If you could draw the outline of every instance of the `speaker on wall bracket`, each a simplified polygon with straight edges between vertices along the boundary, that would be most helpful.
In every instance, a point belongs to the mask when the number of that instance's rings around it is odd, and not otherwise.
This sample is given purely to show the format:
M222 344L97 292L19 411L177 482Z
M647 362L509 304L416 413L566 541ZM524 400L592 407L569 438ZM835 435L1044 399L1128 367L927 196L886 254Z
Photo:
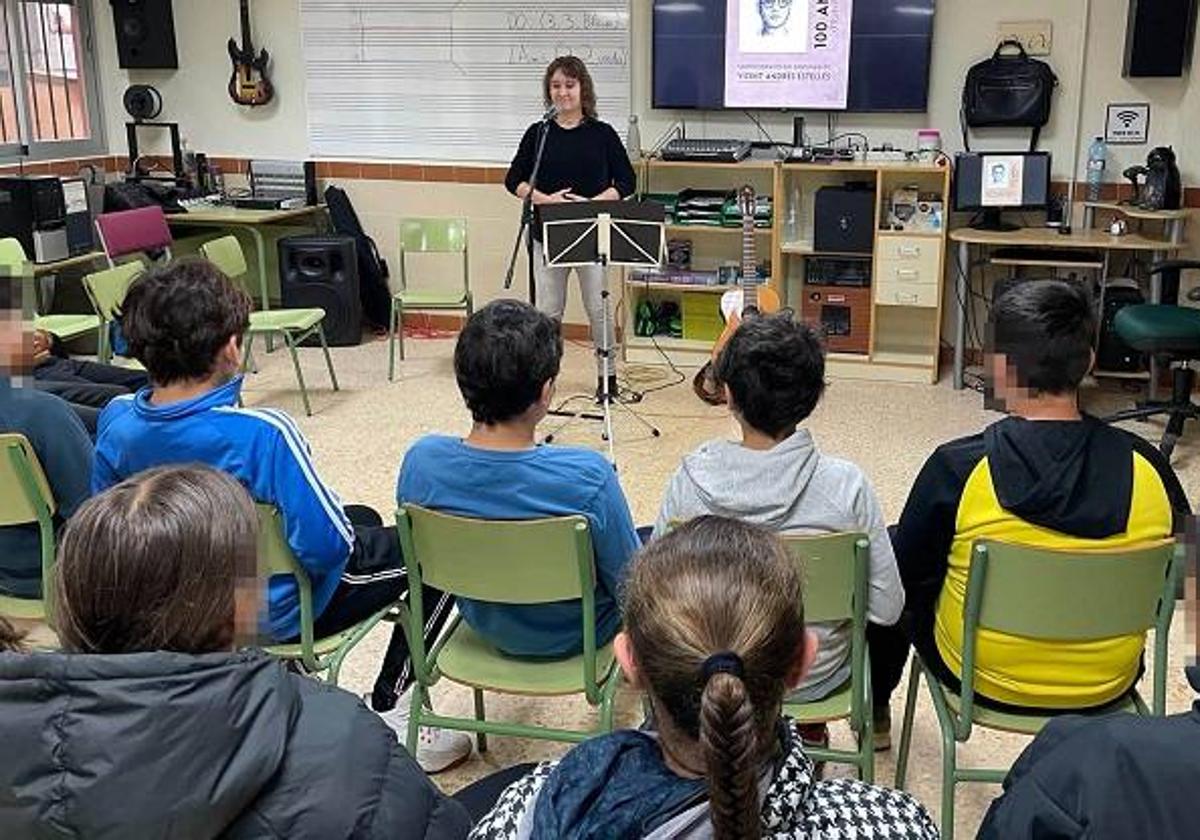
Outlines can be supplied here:
M1124 56L1123 73L1124 77L1180 77L1188 69L1193 48L1196 20L1197 0L1129 0Z
M327 343L332 346L352 346L361 343L362 323L362 310L359 292L357 256L354 237L337 235L323 236L302 235L284 237L278 240L278 254L280 289L283 308L322 308L325 312L323 327ZM303 343L308 345L320 343L315 337Z
M119 67L125 69L178 69L178 63L173 18L172 0L110 0L118 49Z

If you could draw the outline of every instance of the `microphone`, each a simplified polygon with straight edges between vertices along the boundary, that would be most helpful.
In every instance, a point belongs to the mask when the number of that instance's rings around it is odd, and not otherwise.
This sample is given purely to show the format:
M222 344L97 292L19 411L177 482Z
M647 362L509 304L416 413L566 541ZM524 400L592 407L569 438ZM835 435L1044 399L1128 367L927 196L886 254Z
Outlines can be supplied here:
M548 122L556 116L558 112L558 107L552 103L544 113L541 119L541 122Z

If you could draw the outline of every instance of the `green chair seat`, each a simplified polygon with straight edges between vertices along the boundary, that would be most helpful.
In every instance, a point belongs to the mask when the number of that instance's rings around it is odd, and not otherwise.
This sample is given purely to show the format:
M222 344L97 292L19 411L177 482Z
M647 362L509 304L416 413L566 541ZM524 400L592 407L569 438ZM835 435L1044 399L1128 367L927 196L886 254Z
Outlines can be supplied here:
M438 656L437 665L443 676L455 682L473 687L510 694L545 695L561 695L584 693L583 654L560 659L529 659L507 656L485 640L465 622L460 621ZM595 651L598 680L606 678L615 662L611 644Z
M1020 734L1035 735L1056 716L1027 713L1013 713L996 710L985 706L976 704L973 709L973 721L977 724L991 729ZM1135 693L1130 692L1108 705L1101 708L1085 712L1089 717L1117 713L1139 714L1144 712L1144 705ZM956 716L961 714L962 706L962 697L943 685L942 689L947 706ZM1075 710L1065 709L1061 714L1080 714Z
M460 309L465 307L467 303L466 293L427 291L403 290L394 293L394 297L405 306L414 309L436 309L440 308L453 309Z
M826 723L848 718L852 715L853 693L852 681L848 681L842 689L827 697L820 700L794 705L793 708L802 710L801 717L803 723ZM784 701L785 708L789 706L786 697ZM791 714L791 708L787 709Z
M35 316L33 324L35 329L42 330L63 340L67 340L99 328L101 323L100 319L94 314L52 314Z
M43 621L46 617L45 605L43 599L25 598L20 598L8 595L0 595L0 615L12 619L32 621Z
M314 639L312 645L312 654L319 659L333 654L354 636L355 628L351 628L330 636ZM305 656L304 644L301 642L268 645L266 650L277 657L290 660L303 660Z
M39 541L41 572L44 596L52 580L56 547L56 536L54 528L55 498L36 453L26 435L14 432L0 433L0 527L23 525L33 525L37 527ZM0 615L16 619L42 620L48 617L47 598L20 598L8 595L0 595Z
M1187 357L1200 356L1200 310L1190 307L1148 304L1136 304L1119 309L1114 321L1114 327L1119 336L1134 349L1149 353L1163 353Z
M250 324L250 330L256 332L277 332L287 330L308 330L320 323L325 316L325 310L318 308L303 308L299 309L282 309L251 312L249 320Z

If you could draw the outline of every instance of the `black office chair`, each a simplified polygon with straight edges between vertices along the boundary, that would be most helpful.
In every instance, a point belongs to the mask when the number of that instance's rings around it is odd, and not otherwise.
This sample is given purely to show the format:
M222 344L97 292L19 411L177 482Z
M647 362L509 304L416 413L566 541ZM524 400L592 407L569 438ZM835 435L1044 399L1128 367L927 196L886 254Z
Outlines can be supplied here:
M1162 304L1135 304L1122 308L1114 317L1114 329L1121 339L1134 349L1159 358L1172 366L1172 393L1169 401L1155 400L1140 401L1135 408L1119 412L1107 418L1108 423L1163 414L1168 415L1167 426L1159 445L1160 450L1168 460L1176 443L1182 433L1185 420L1200 419L1200 407L1190 400L1196 375L1189 362L1200 358L1200 309L1175 305L1178 299L1180 270L1200 269L1199 260L1168 260L1151 265L1150 274L1163 274ZM1189 299L1200 300L1197 289L1189 293Z

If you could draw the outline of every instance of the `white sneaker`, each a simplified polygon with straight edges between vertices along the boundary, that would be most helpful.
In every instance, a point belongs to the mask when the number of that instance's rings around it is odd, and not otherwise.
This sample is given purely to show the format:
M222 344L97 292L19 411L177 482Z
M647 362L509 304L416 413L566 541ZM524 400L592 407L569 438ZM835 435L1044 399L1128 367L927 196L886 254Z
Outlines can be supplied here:
M428 774L434 774L453 768L467 759L472 753L472 740L466 733L425 726L420 726L418 732L416 759L421 768ZM407 692L398 699L394 709L376 713L395 733L401 745L407 745L411 703L411 694ZM365 698L368 708L372 708L369 696Z

